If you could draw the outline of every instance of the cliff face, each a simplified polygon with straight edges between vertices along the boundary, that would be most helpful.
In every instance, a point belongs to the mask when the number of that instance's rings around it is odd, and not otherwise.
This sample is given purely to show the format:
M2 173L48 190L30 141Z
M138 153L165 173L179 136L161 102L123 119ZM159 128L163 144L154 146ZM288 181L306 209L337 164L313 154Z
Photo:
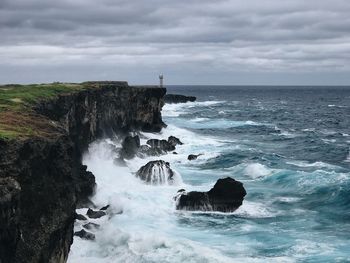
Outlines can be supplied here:
M35 111L49 120L56 128L57 132L56 136L42 137L35 137L22 140L0 140L0 262L65 262L73 239L73 226L76 205L92 194L95 182L94 177L81 163L81 154L87 148L89 143L100 137L132 130L158 131L165 125L162 121L160 112L164 102L165 89L140 87L129 87L125 82L96 82L90 84L97 87L70 94L63 94L49 101L42 102L35 106Z

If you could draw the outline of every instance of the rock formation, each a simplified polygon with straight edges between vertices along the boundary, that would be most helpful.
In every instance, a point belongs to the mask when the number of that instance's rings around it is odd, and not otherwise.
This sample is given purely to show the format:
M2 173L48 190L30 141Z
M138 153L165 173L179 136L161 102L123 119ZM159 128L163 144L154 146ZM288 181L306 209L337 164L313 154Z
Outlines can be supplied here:
M155 161L151 161L147 163L147 164L143 166L137 171L136 176L148 183L156 185L161 184L169 184L173 183L174 178L174 171L170 168L170 164L169 163L162 160L159 160Z
M235 211L239 206L241 206L246 193L242 183L233 179L233 178L228 177L223 179L219 179L211 190L207 192L198 192L194 191L187 193L182 189L180 190L175 198L176 200L176 209L180 210L199 211L210 211L231 212Z
M151 146L152 148L156 148L162 151L166 152L175 150L175 146L170 143L167 140L151 139L147 141L147 144Z
M188 96L176 94L166 94L164 98L166 103L181 103L192 102L196 101L196 97L192 96Z
M140 140L139 136L135 135L137 136L128 136L123 140L122 145L122 149L120 154L121 158L127 159L131 159L135 156L138 151L140 147Z
M175 146L179 145L183 145L183 144L177 137L173 136L169 136L168 138L168 142L172 145Z

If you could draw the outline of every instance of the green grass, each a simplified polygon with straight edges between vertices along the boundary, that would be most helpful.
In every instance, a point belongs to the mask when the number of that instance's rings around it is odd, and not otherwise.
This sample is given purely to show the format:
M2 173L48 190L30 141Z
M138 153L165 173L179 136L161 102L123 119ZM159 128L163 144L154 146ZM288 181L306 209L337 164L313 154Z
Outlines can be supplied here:
M34 104L40 100L47 99L51 98L63 93L68 93L87 88L87 85L83 84L51 83L53 84L43 84L21 85L10 85L0 86L0 110L11 109L19 109L23 107L23 105Z
M51 99L60 94L70 93L75 92L92 87L93 86L86 83L79 84L67 83L54 83L50 84L13 85L6 85L0 86L0 139L4 139L6 140L18 138L24 138L32 136L44 136L50 133L49 125L48 121L44 117L37 114L32 110L32 107L41 101Z

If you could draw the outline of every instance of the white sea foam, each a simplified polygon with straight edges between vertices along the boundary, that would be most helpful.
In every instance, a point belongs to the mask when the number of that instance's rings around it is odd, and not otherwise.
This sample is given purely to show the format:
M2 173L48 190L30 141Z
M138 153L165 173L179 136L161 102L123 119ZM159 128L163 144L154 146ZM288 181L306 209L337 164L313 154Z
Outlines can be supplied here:
M273 172L274 171L267 168L267 167L259 163L252 163L247 165L244 171L245 174L250 177L254 179L255 179L267 176L272 174Z
M275 217L278 213L274 211L273 211L268 207L261 203L254 202L245 200L242 206L237 209L233 214L243 217L250 218L266 218Z
M162 116L167 117L177 117L187 112L193 108L194 107L201 107L210 106L218 104L225 103L225 101L204 101L202 102L186 102L188 103L165 104L163 108L162 109Z

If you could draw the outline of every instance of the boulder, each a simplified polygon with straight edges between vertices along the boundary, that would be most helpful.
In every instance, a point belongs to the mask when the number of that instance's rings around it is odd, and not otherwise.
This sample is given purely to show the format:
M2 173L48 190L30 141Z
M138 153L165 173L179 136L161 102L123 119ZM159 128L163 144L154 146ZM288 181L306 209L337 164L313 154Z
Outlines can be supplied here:
M93 229L97 229L100 228L100 225L95 223L90 222L88 223L83 225L84 228L89 230Z
M79 231L74 233L74 236L77 236L83 239L90 240L95 240L95 235L82 229L82 230Z
M79 214L75 213L77 214L75 214L75 219L77 220L84 221L88 219L84 216L85 215Z
M193 155L195 154L190 154L187 159L191 161L191 160L195 160L200 156L204 154Z
M161 184L172 183L174 179L173 177L174 175L174 171L170 168L170 164L169 163L162 160L159 160L155 161L151 161L147 163L147 164L143 166L137 171L136 176L148 183L158 185L156 184Z
M107 214L103 211L95 211L89 208L86 214L89 218L93 218L94 219L99 218L106 215Z
M108 209L110 206L111 205L107 205L105 206L101 208L100 207L100 211L104 211Z
M196 97L192 96L188 96L176 94L166 94L164 97L165 104L166 103L181 103L192 102L196 101Z
M127 136L122 143L122 149L120 154L120 158L121 157L125 159L132 159L136 154L137 153L140 146L140 139L138 135L134 136Z
M183 145L183 143L178 138L174 136L170 136L169 138L168 136L168 141L170 144L174 146L179 145Z
M161 150L166 152L169 151L173 151L175 150L175 146L170 143L167 140L151 139L147 141L147 144L151 146L153 148L157 148Z
M137 155L142 158L144 157L151 156L159 156L163 154L164 154L164 150L163 152L160 148L155 148L148 145L141 145L140 147Z
M210 211L231 212L235 211L239 207L241 206L246 193L242 183L233 179L233 178L228 177L223 179L219 179L211 190L207 192L201 192L193 191L188 193L183 189L179 190L177 196L175 197L177 210L202 211Z

